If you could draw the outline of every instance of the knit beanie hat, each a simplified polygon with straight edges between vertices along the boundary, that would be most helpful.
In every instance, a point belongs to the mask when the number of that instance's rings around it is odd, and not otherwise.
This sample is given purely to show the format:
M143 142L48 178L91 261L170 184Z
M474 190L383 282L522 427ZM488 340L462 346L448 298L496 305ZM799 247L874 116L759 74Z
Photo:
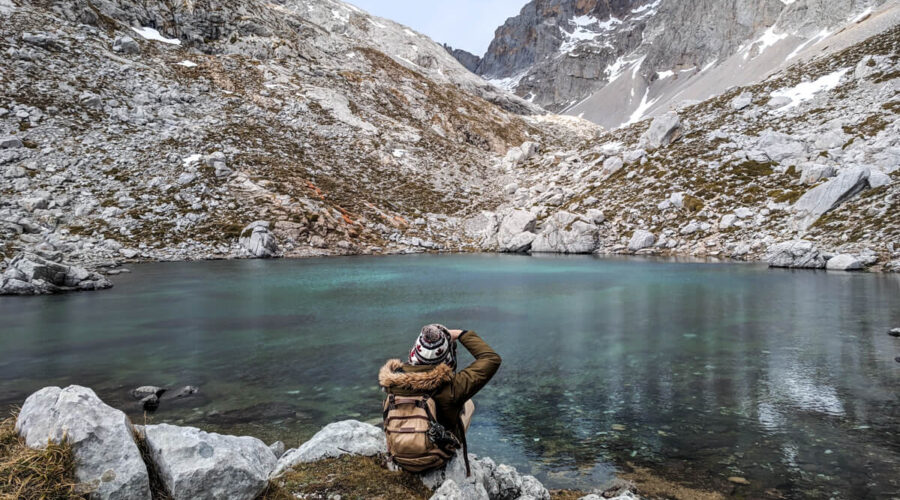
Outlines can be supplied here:
M421 331L410 353L409 359L409 363L413 365L436 365L444 363L450 366L455 370L456 366L456 358L449 330L444 326L436 324L432 324L424 327Z

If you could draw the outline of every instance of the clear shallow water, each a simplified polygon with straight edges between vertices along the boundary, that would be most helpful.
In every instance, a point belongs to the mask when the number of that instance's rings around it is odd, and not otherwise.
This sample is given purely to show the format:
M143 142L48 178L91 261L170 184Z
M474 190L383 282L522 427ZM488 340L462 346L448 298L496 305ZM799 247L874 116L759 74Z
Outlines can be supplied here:
M52 297L0 299L0 405L20 404L30 392L46 385L83 384L94 388L102 398L141 421L143 417L126 392L139 385L199 385L202 393L191 399L164 403L152 421L188 424L225 432L245 433L295 446L326 423L343 418L378 420L380 399L375 373L385 359L404 355L422 324L433 322L477 330L505 359L496 379L476 398L477 412L470 435L471 450L517 466L556 487L589 487L604 481L627 462L649 466L657 473L697 486L720 487L728 476L745 476L752 485L738 491L752 499L780 494L790 498L892 498L900 495L900 373L900 342L885 333L900 324L900 276L775 271L753 265L697 264L576 257L484 256L420 256L136 265L133 274L119 276L112 291Z

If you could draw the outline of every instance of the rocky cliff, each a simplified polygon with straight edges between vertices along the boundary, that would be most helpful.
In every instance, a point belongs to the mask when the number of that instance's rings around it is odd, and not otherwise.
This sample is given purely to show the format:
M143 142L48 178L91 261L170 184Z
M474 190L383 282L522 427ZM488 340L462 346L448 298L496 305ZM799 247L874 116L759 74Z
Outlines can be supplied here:
M762 0L741 0L684 2L669 0L602 2L533 0L515 17L499 28L476 73L549 110L583 116L610 129L661 113L686 100L700 101L721 93L730 86L755 83L792 62L803 51L816 46L819 53L828 48L827 39L850 23L864 20L883 0L843 0L839 2Z

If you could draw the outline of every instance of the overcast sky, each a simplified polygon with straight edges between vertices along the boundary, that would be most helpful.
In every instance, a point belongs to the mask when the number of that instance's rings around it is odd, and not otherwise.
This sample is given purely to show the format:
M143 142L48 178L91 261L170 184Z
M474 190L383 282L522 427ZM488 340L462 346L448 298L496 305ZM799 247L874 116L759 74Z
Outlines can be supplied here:
M449 1L409 0L349 0L350 3L371 13L406 25L421 33L427 35L439 43L447 43L456 48L461 48L478 55L483 55L493 37L495 29L504 23L507 18L517 15L528 0L459 0Z

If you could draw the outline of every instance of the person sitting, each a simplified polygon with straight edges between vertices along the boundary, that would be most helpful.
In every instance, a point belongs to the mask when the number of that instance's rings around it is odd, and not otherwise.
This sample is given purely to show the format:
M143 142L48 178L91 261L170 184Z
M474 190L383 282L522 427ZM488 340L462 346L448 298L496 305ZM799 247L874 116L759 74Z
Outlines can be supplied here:
M379 371L379 384L387 394L383 407L388 448L390 460L402 468L412 472L421 472L433 469L446 463L461 446L468 474L469 468L466 436L475 408L472 398L491 380L501 365L502 359L476 332L464 330L450 330L441 325L433 324L422 329L405 363L398 359L388 360ZM456 348L457 340L475 357L474 362L461 371L456 372L458 358Z

